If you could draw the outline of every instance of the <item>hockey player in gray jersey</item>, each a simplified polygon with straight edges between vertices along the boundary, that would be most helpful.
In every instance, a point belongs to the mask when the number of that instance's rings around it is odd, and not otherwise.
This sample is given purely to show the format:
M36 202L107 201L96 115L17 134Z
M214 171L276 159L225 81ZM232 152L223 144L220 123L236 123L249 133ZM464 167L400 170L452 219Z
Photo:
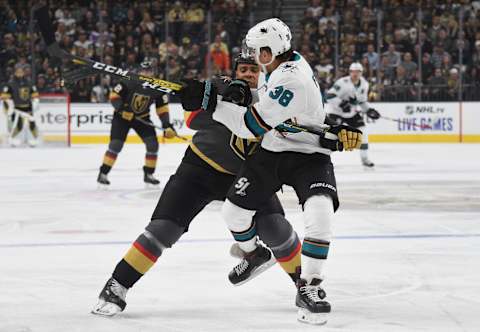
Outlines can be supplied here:
M174 245L188 228L195 216L203 210L206 205L215 200L224 200L245 157L254 154L259 145L259 139L244 139L235 135L226 127L213 119L211 114L198 109L185 113L186 125L192 129L197 130L175 174L171 176L164 189L148 225L143 233L139 235L125 255L117 264L110 278L101 292L99 300L91 313L108 316L112 316L124 310L126 304L125 300L127 291L150 269L166 249ZM271 248L274 257L266 247L259 245L255 257L260 268L250 273L242 282L246 282L273 264L276 260L295 283L298 279L300 272L301 242L290 224L285 218L283 209L276 195L272 194L262 207L253 217L252 222L256 225L258 237ZM259 72L258 67L252 59L238 58L235 65L236 84L246 84L256 88ZM229 82L219 78L214 84L227 98L229 93ZM243 257L247 254L237 246L232 246L232 254L238 257Z
M360 149L360 153L362 164L367 167L373 167L374 163L368 158L368 136L366 132L364 116L368 117L375 120L380 118L380 114L368 104L368 98L369 84L362 76L363 68L360 63L352 63L349 68L350 74L337 80L329 90L326 97L327 101L327 111L329 118L338 124L345 123L358 129L363 132L363 141Z

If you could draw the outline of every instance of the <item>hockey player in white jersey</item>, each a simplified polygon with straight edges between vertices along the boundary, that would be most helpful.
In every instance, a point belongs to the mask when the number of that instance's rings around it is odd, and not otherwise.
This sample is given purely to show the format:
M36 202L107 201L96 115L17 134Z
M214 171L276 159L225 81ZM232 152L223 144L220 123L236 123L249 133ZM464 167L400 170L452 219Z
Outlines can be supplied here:
M363 68L360 63L352 63L349 68L349 75L338 79L328 91L326 98L327 100L327 111L330 118L338 124L345 123L363 131L363 141L360 149L360 153L362 164L367 167L373 167L374 163L368 158L368 136L365 130L365 126L364 115L375 120L381 117L379 112L371 107L368 102L369 83L362 77Z
M300 125L319 130L323 127L326 115L320 90L310 67L303 57L291 49L291 34L289 28L277 18L263 21L250 29L246 37L246 46L266 75L266 81L258 90L259 101L252 106L248 106L251 99L250 90L243 89L241 84L230 89L239 89L238 95L244 96L243 102L238 105L221 100L211 83L189 82L180 95L184 109L202 109L212 113L215 120L224 124L238 136L246 138L263 137L261 148L254 154L248 157L242 166L222 208L222 215L239 246L247 254L229 274L231 283L238 284L260 270L256 237L256 224L251 220L255 212L276 192L285 184L293 187L304 211L305 237L302 246L301 276L297 283L296 304L299 308L299 320L315 324L324 324L331 305L325 299L325 293L320 285L332 235L331 228L333 215L339 205L333 166L330 159L331 150L324 147L325 139L338 139L345 150L351 150L361 145L361 131L345 125L332 126L324 139L307 132L283 132L282 123L289 120Z

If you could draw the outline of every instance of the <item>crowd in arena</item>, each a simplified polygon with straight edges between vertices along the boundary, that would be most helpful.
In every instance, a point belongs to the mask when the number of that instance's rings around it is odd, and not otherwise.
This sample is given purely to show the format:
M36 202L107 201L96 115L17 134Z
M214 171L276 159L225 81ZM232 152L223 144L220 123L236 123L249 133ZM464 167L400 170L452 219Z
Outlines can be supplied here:
M365 77L370 83L372 100L398 101L413 100L456 100L460 97L465 100L480 99L475 90L480 83L480 1L425 0L420 8L416 0L356 0L332 1L311 0L297 26L292 28L300 32L295 37L297 50L305 56L314 69L323 88L329 88L335 79L347 74L351 62L362 62ZM254 2L245 0L181 1L156 0L152 1L63 1L51 2L51 12L56 29L55 35L61 47L76 55L93 58L108 64L129 68L145 60L153 62L158 77L180 82L183 78L205 78L209 74L231 74L232 59L239 51L243 34L250 24L249 17ZM29 77L34 70L37 89L42 93L61 92L60 73L47 58L43 43L37 34L30 35L30 9L26 1L13 4L3 0L0 5L0 84L6 83L13 74L15 67L22 66ZM72 102L106 102L112 81L109 76L81 80L71 92ZM421 8L421 24L417 23ZM463 92L459 95L460 83ZM460 21L460 10L464 17Z

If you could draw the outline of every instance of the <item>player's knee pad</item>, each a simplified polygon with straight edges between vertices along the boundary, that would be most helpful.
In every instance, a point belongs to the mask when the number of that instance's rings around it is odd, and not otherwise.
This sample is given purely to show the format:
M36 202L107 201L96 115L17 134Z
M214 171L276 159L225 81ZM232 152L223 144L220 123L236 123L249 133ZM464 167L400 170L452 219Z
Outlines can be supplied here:
M152 219L145 229L147 231L143 234L151 241L161 248L169 248L173 246L179 239L184 232L184 228L173 221L166 219Z
M325 241L330 241L331 237L332 237L331 226L334 213L334 208L332 198L326 195L316 195L307 199L304 205L305 233L305 238L310 238Z
M157 139L155 136L151 136L146 138L145 137L144 141L146 148L147 152L150 153L157 153L159 148L158 140Z
M234 204L227 199L223 204L221 213L223 218L226 222L229 229L233 232L243 232L248 229L252 227L252 218L256 211L247 210L240 207Z
M123 147L124 143L124 141L117 139L112 139L109 144L108 149L110 151L117 154L120 153Z
M295 235L292 227L282 214L270 214L268 215L261 215L255 218L256 225L257 229L257 234L262 241L268 246L272 249L295 241Z

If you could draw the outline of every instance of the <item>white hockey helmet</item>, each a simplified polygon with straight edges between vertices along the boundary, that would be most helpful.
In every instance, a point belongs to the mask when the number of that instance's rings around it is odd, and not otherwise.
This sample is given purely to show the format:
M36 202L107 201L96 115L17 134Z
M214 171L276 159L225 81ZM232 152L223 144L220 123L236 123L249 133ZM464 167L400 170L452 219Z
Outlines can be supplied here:
M244 52L247 55L254 56L257 62L262 65L262 67L270 64L274 61L275 57L291 49L291 43L292 35L290 29L284 22L277 18L272 18L263 21L257 24L248 31L245 39ZM272 61L266 64L261 64L259 60L260 49L264 47L269 47L272 53Z
M350 71L358 71L363 72L363 65L362 67L361 63L357 62L354 62L350 65L349 70Z

